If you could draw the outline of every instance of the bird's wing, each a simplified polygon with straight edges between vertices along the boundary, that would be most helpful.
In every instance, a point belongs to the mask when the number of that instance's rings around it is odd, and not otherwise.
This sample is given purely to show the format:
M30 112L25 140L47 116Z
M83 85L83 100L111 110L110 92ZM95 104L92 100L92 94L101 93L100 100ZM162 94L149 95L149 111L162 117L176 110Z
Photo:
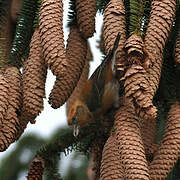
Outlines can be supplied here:
M114 75L113 73L114 69L115 59L116 54L120 38L120 35L119 32L114 43L113 49L109 51L108 55L106 57L102 62L97 68L91 76L85 85L82 90L82 94L81 99L82 97L83 102L85 102L91 112L95 111L96 110L101 106L103 94L104 94L104 88L106 83L112 79Z

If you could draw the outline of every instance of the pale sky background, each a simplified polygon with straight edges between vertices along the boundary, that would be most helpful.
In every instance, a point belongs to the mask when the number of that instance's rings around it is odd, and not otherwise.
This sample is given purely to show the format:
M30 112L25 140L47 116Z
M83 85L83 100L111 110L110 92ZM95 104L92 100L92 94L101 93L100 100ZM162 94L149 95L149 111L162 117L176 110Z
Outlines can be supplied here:
M67 126L65 109L65 105L62 106L58 109L53 109L48 103L48 98L54 83L55 79L49 69L46 82L46 99L44 99L44 109L42 113L36 118L36 122L35 124L31 124L29 123L23 135L26 135L31 133L35 133L45 138L49 138L54 131L61 126ZM102 59L102 55L100 51L96 48L97 44L97 40L99 40L101 31L103 18L102 14L98 13L96 17L96 32L93 37L89 39L90 43L93 53L93 61L91 61L90 66L90 76L92 73L100 63ZM67 16L68 4L69 0L64 0L64 38L66 43L66 39L67 40L69 32L66 25L67 21ZM15 147L16 143L14 143L10 145L10 147L4 152L0 152L0 164L2 158L7 155L13 150L13 147ZM21 180L26 179L24 174L18 179ZM67 159L68 162L68 157L63 157L64 163ZM66 162L63 168L64 170L67 165L67 163Z

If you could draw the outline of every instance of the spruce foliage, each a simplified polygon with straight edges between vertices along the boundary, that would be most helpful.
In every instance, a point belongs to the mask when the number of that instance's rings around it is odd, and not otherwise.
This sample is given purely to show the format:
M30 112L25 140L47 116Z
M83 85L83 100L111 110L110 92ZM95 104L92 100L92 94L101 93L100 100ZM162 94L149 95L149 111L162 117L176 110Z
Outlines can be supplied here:
M84 153L88 156L92 147L100 140L106 141L112 129L113 124L112 115L110 111L109 114L111 121L108 126L104 126L104 122L98 119L97 121L92 123L87 126L82 128L78 137L74 137L72 129L61 129L55 136L54 140L42 146L37 152L36 156L42 158L45 162L45 174L50 178L61 180L62 178L58 171L58 163L62 152L66 154L66 155L73 151L79 151ZM175 43L180 24L180 0L177 0L177 8L175 21L165 46L163 58L163 63L159 88L153 100L154 103L158 109L157 122L157 135L156 140L159 144L162 138L166 124L167 115L171 105L180 100L180 83L179 79L180 75L180 65L175 63L174 54ZM24 0L22 8L17 22L16 29L9 58L9 64L11 64L20 67L22 63L22 59L27 57L28 55L29 44L35 27L38 27L38 14L42 0ZM145 35L150 16L150 8L151 0L124 0L124 2L126 13L126 26L127 38L134 33L143 36ZM68 27L77 22L76 15L75 0L70 0ZM178 161L167 179L170 180L176 180L180 178L179 168L180 166L180 161ZM0 31L3 24L3 18L7 12L6 11L6 1L0 0ZM97 0L97 10L103 13L103 10L110 0ZM0 57L3 57L2 51L0 46ZM121 95L125 92L121 89Z
M126 27L127 37L134 33L136 34L143 35L145 34L149 20L150 10L150 0L124 0L124 2L126 13Z
M97 0L97 10L99 10L99 12L103 13L105 7L109 2L111 0Z
M30 1L28 0L24 0L22 8L20 12L20 13L16 27L16 31L14 39L12 45L12 47L9 58L9 63L17 66L21 66L22 63L21 60L24 56L26 57L28 49L29 49L29 45L33 32L33 27L34 19L36 14L37 8L37 0Z

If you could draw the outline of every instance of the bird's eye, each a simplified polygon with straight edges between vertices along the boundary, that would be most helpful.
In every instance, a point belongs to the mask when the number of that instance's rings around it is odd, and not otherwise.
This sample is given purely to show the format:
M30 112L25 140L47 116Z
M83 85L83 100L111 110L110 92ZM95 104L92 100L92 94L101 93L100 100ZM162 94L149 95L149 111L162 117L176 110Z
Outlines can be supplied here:
M76 118L74 117L72 117L72 124L76 124L75 123Z

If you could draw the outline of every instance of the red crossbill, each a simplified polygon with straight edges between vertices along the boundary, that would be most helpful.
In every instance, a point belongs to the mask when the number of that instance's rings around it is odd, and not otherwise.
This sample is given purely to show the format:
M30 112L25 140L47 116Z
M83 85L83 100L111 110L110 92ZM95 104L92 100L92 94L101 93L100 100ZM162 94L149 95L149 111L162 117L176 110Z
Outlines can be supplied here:
M77 136L79 131L79 127L82 127L93 121L98 118L104 115L107 111L113 107L118 107L119 101L119 83L116 77L115 62L117 49L119 42L120 38L120 34L118 34L116 39L114 43L113 49L111 50L103 61L94 72L92 75L85 84L80 94L72 106L68 114L68 124L70 125L74 125L74 135Z

